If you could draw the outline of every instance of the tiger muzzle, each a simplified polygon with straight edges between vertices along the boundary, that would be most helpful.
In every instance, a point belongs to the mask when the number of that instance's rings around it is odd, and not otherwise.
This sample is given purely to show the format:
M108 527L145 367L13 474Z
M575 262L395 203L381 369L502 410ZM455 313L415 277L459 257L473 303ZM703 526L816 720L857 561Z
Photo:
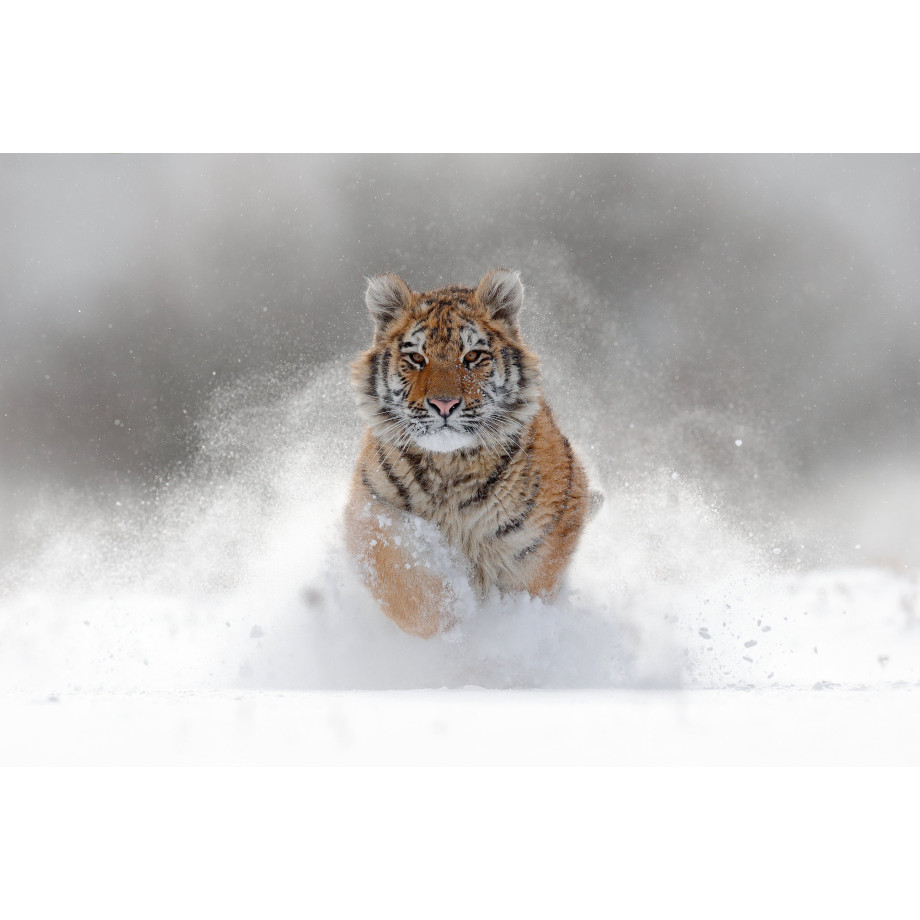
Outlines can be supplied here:
M456 408L459 404L461 400L454 398L439 398L427 397L428 403L434 406L440 415L446 419Z

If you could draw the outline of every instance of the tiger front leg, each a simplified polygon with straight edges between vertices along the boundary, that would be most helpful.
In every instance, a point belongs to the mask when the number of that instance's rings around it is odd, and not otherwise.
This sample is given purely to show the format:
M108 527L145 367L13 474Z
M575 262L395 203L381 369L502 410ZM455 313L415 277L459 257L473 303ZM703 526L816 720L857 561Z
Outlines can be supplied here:
M356 493L350 498L345 517L346 545L357 562L365 583L388 617L407 633L429 639L456 624L458 600L456 592L446 580L430 568L430 539L416 532L403 513L375 499Z

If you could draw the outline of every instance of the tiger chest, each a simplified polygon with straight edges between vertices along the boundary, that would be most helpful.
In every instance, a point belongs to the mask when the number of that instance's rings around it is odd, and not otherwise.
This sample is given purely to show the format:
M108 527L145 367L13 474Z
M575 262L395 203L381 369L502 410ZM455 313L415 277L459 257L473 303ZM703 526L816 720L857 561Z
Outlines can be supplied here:
M528 574L535 561L533 551L541 536L538 483L514 470L510 470L507 475L494 481L487 478L449 482L418 511L440 529L448 543L460 550L468 562L472 582L483 592L494 586L502 590L521 590L525 587Z

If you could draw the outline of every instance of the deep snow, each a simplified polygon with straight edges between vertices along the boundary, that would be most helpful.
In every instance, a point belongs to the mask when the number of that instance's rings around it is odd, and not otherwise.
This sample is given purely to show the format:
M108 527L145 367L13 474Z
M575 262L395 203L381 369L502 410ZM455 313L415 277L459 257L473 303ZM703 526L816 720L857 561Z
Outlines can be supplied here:
M636 482L600 481L608 500L587 531L562 593L555 602L493 597L445 636L427 641L404 635L379 612L343 554L339 522L358 431L351 413L339 409L342 371L333 368L306 387L265 400L265 385L222 393L203 422L200 460L185 476L144 494L122 493L105 500L53 495L20 532L20 550L4 571L0 635L0 683L4 762L209 760L335 762L440 758L452 762L547 760L629 763L688 761L797 762L838 757L855 762L916 762L919 747L911 727L920 713L920 595L917 572L874 567L808 568L804 543L764 544L673 469L653 467Z

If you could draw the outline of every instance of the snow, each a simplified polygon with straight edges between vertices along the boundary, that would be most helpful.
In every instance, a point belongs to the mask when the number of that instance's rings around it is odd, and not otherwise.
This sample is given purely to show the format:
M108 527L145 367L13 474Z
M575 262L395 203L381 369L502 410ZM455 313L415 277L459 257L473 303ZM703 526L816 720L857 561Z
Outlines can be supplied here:
M74 692L45 697L7 694L0 701L0 720L5 728L0 765L161 766L168 765L449 767L839 766L879 767L920 764L920 741L917 737L918 704L916 690L883 688L818 692L808 689L740 692L736 690L649 691L645 690L486 690L469 687L456 689L385 691L162 690L138 692Z
M718 916L899 916L914 912L915 851L903 838L920 820L915 772L878 769L919 764L920 469L914 455L914 356L907 346L915 329L916 251L908 162L843 159L777 162L656 161L599 163L572 205L559 206L577 164L547 185L536 160L501 194L499 170L437 157L386 171L381 161L316 163L83 160L73 169L10 162L9 399L3 425L16 482L0 484L0 502L27 511L4 533L0 566L0 763L3 769L2 916L64 916L89 903L95 916L370 916L398 909L400 916L667 916L692 910ZM361 323L352 281L397 254L420 283L470 278L483 257L525 265L534 286L524 325L543 362L550 401L607 497L555 602L494 598L430 642L400 634L361 585L341 545L340 516L358 437L345 369ZM208 413L176 396L290 361L314 368L309 386L258 379L216 392ZM412 230L419 208L460 217L447 236ZM166 247L130 227L172 209ZM157 450L195 425L201 451L190 469L182 449ZM66 491L80 477L108 469L120 488ZM157 423L164 399L191 427ZM172 477L146 487L123 482L146 471ZM258 208L221 209L219 202L249 200L258 183ZM72 298L84 299L79 330L72 329ZM482 236L483 205L500 215ZM291 204L318 221L289 221ZM350 213L368 217L359 241ZM117 216L95 228L85 214ZM688 215L675 225L672 197ZM537 180L549 195L532 205Z
M794 564L797 546L759 545L746 524L734 523L686 479L664 468L624 484L604 480L607 500L587 531L560 597L551 603L524 597L490 598L480 610L470 604L457 627L433 641L407 636L381 615L343 550L339 523L357 431L339 418L328 394L344 384L332 366L312 384L249 412L239 391L218 398L202 427L204 447L197 468L151 495L122 495L108 502L60 498L31 517L20 552L4 568L0 616L0 762L5 764L210 763L265 764L915 764L920 762L920 579L916 570L851 565L816 569ZM303 418L311 418L323 437L303 437Z

